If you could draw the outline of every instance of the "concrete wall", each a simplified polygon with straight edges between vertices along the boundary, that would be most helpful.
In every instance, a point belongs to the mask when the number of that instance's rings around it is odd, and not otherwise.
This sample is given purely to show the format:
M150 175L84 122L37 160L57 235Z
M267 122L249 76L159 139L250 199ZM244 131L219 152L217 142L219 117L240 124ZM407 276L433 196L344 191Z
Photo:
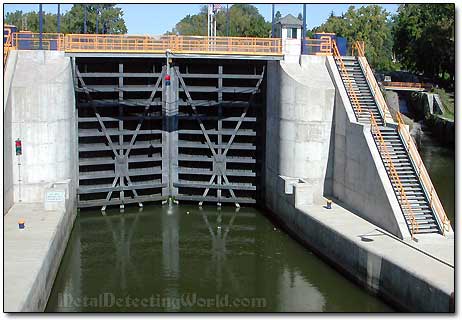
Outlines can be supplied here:
M384 166L370 131L370 127L358 123L355 118L354 113L332 57L328 57L327 65L335 85L336 90L335 107L335 136L333 180L332 195L354 210L358 215L374 224L403 239L411 238L408 229Z
M10 51L4 71L4 93L3 98L4 104L3 119L3 144L4 148L3 153L3 165L4 169L3 182L3 197L4 201L3 208L3 214L6 214L13 204L14 200L13 175L12 168L13 158L15 150L11 142L14 140L12 133L12 108L10 95L12 82L17 60L17 51Z
M332 265L353 280L373 293L378 295L401 310L413 312L454 312L451 306L451 295L454 291L454 267L434 258L429 254L417 250L408 244L394 238L351 212L343 209L334 203L333 209L328 210L320 206L302 204L299 200L306 197L303 183L293 184L285 178L279 178L273 191L274 208L271 209L272 213L281 223L288 232L312 250L324 258ZM450 250L448 245L445 249Z
M296 63L300 63L301 47L301 40L299 39L287 39L287 38L282 40L282 48L284 56L284 61L287 63L292 63L290 64Z
M22 139L23 153L19 172L17 156L13 157L12 165L5 167L5 172L12 171L12 177L14 188L14 202L43 202L44 188L53 182L69 179L76 183L76 138L75 119L76 115L70 58L64 56L64 52L48 51L19 51L17 55L17 62L5 111L11 112L11 119L4 125L8 128L11 124L12 137L5 137L5 150L14 149L14 141L18 138ZM20 185L18 179L22 180Z
M325 57L311 56L302 56L301 64L282 62L268 62L268 80L266 150L266 198L271 206L272 193L279 175L291 178L295 181L303 180L307 189L311 190L305 200L309 203L322 201L322 196L325 191L329 192L332 187L332 175L333 163L329 162L329 158L332 158L332 124L334 101L334 89L324 63Z

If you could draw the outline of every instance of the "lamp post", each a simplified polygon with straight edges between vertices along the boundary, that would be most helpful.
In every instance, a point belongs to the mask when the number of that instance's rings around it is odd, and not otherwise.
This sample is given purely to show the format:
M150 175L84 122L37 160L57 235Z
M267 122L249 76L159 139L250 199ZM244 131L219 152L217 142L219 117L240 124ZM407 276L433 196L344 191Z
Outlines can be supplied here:
M275 6L276 5L272 4L272 19L271 34L272 39L274 36L274 26L275 10Z
M303 20L302 35L301 40L302 38L301 46L302 44L302 54L306 54L306 39L305 41L306 33L306 4L303 4Z
M43 17L42 4L39 4L39 49L42 50L43 48Z
M56 5L58 6L57 9L57 33L60 33L60 4Z

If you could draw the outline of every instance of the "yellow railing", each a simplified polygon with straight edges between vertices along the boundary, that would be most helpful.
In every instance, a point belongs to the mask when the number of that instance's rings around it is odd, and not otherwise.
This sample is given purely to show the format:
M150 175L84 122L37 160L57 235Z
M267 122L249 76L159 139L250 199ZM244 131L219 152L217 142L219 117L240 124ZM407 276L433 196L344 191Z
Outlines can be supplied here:
M165 53L166 50L170 50L174 53L187 53L230 54L255 55L282 55L282 46L280 38L258 38L236 37L216 37L194 36L178 36L174 35L166 36L147 36L125 35L78 34L66 34L64 44L64 50L67 52L128 52L151 53Z
M357 118L358 120L362 110L359 100L353 87L353 85L348 72L346 68L335 41L331 41L332 45L334 59L338 59L340 66L340 70L342 74L344 79L347 83L346 86L345 86L350 96L350 100L351 102Z
M282 42L280 38L223 37L187 36L178 36L174 35L164 36L128 35L86 34L74 34L42 33L42 48L45 50L56 50L70 52L123 52L146 53L164 53L168 50L174 53L221 54L258 55L278 56L282 55ZM35 50L39 48L40 38L39 33L23 32L18 32L13 34L13 43L18 50Z
M384 164L388 167L389 175L392 181L394 186L397 190L399 195L398 199L404 211L405 207L409 219L411 224L410 229L412 238L414 238L414 234L418 232L418 225L416 221L415 216L411 207L403 186L400 179L396 169L394 165L383 137L376 121L371 111L370 113L371 131L376 141L378 144L378 148L380 153L384 159Z
M36 50L40 48L40 33L24 32L17 32L13 34L13 44L17 50ZM53 50L62 51L64 48L64 34L58 33L42 33L42 50Z
M430 83L426 83L406 82L395 82L390 81L386 82L382 82L385 87L396 87L403 88L418 89L422 89L429 90L434 86Z
M422 183L422 185L426 192L429 197L429 202L431 207L438 216L440 220L443 225L442 231L443 235L451 229L450 222L441 203L439 198L424 164L422 160L415 144L404 122L400 113L398 111L397 115L398 123L398 131L402 139L407 150L411 160L416 168L418 177Z
M378 84L367 60L365 57L365 53L364 48L365 46L363 41L355 41L352 46L353 54L356 49L358 53L358 59L362 66L365 72L365 75L372 90L372 93L375 98L381 112L383 119L386 124L388 121L392 120L392 117Z
M311 55L319 55L328 56L332 55L332 42L333 42L330 36L321 36L320 39L316 39L306 38L304 44L306 50L306 54Z
M9 32L5 35L4 33L4 68L6 65L6 63L8 55L10 50L14 49L12 45L12 35L10 30L9 29L5 29L3 30Z

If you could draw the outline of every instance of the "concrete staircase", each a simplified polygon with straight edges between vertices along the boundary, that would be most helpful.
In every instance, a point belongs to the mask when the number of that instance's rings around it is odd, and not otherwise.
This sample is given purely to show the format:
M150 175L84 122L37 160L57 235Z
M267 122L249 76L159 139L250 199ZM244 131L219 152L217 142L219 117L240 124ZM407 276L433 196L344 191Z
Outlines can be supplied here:
M347 71L347 75L341 71L340 59L336 58L336 63L350 100L352 102L353 94L348 91L351 82L354 93L358 100L362 111L355 110L355 114L359 123L370 125L371 121L370 116L372 114L378 126L380 133L383 138L392 162L406 195L409 207L401 199L398 183L391 176L391 165L387 160L386 153L380 149L380 143L375 135L373 135L375 142L378 147L381 157L388 174L407 224L410 230L412 229L411 220L413 216L418 226L417 234L428 233L441 233L435 214L429 204L429 199L423 188L403 142L396 127L386 127L384 121L362 69L357 58L352 57L342 57L343 63Z

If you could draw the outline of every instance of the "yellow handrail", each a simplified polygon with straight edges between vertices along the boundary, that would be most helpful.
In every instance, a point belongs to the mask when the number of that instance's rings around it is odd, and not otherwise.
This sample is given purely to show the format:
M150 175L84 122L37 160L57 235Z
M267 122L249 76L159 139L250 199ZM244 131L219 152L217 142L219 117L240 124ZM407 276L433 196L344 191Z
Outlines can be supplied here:
M336 58L340 63L340 69L348 85L346 87L347 90L350 95L350 101L352 102L353 106L357 119L359 119L359 117L362 111L362 109L358 99L356 93L353 88L352 82L346 68L335 41L332 41L332 46L334 58Z
M282 55L282 43L280 38L261 38L239 37L217 37L195 36L178 36L174 35L160 36L113 35L103 34L66 34L64 44L64 50L67 52L138 52L163 53L168 49L175 53L200 53L223 54L262 55Z
M165 53L166 50L170 50L175 53L194 53L255 55L278 56L282 55L282 39L278 38L231 37L182 36L173 35L161 36L133 35L120 34L116 35L112 34L78 34L42 33L42 45L45 50L54 50L70 52L126 52L149 53ZM25 32L17 32L13 34L13 43L19 44L18 49L37 49L40 39L39 33ZM57 44L54 48L51 46Z
M11 30L7 29L4 29L5 32L5 30L8 32L6 36L6 40L4 44L4 59L3 64L4 62L4 67L5 69L7 59L9 54L9 51L13 49L14 49L12 45L12 35ZM4 36L5 38L5 35Z
M384 123L386 123L388 119L392 120L391 114L380 89L370 66L368 62L365 58L364 43L363 41L355 41L352 46L352 50L356 49L358 52L358 60L362 65L365 71L365 75L371 87L373 95L376 99L377 103L379 107L382 112Z
M399 192L399 200L401 205L405 206L411 223L411 237L414 238L414 234L418 231L418 225L416 221L415 216L411 207L403 186L401 182L398 174L390 155L380 130L372 112L370 112L371 130L372 133L379 145L379 151L381 155L385 156L385 163L388 167L389 171L389 175Z
M400 134L410 157L417 171L417 175L422 183L423 188L426 190L427 194L430 198L429 200L431 208L437 213L443 225L442 231L444 236L446 231L450 231L450 220L448 219L444 209L442 205L428 173L415 144L406 126L400 113L398 111L397 115L398 123L398 131Z
M426 83L406 82L395 82L389 81L387 82L383 82L383 85L386 87L393 87L406 88L425 89L430 89L434 86L430 83Z

